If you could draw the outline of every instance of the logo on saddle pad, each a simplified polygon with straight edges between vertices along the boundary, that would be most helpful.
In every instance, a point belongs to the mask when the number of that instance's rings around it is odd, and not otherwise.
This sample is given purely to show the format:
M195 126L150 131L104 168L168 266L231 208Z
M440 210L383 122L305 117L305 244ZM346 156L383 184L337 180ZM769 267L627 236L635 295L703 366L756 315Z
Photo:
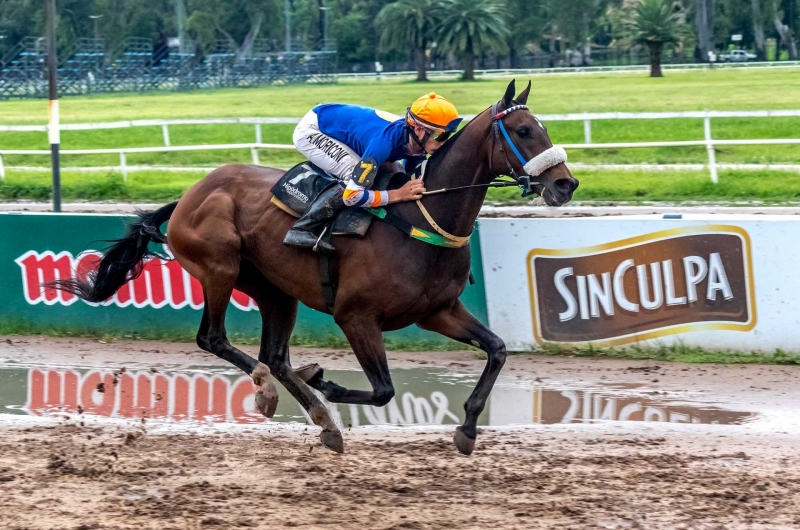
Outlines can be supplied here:
M750 242L748 234L738 226L706 225L667 230L591 247L571 249L535 249L528 253L527 264L535 340L540 343L590 343L601 346L616 345L698 330L750 331L756 324L756 314Z
M304 202L308 202L309 198L306 194L302 193L300 190L293 186L288 182L286 182L282 185L286 192L290 194L299 200Z

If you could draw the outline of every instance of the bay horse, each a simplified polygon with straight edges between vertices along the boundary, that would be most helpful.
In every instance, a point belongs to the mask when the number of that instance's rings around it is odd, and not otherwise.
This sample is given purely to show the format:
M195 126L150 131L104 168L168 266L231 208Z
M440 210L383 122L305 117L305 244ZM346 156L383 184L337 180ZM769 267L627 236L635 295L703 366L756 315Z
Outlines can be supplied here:
M461 453L471 455L477 435L477 421L507 356L504 342L470 313L459 300L470 275L470 252L467 240L485 198L488 185L500 174L510 175L519 182L529 177L530 164L537 156L555 150L544 126L525 108L531 84L514 99L515 84L512 80L501 100L476 117L429 159L424 178L428 190L463 187L453 192L429 195L422 199L429 215L412 202L395 203L386 209L416 227L433 227L467 243L455 249L431 245L411 238L390 224L375 220L364 238L337 237L330 263L332 277L337 279L338 289L332 311L327 310L319 275L317 254L284 246L282 242L295 219L271 203L270 190L286 171L252 165L226 165L209 173L180 199L153 212L139 212L139 220L129 226L128 234L111 245L93 272L84 279L56 284L91 302L108 300L123 284L142 272L143 260L153 254L148 248L150 242L165 242L177 261L202 285L205 304L196 340L199 347L233 364L251 376L258 387L255 404L264 416L272 417L278 402L273 376L291 393L321 430L320 441L336 453L345 450L341 433L312 389L320 391L330 402L384 406L395 396L381 332L414 325L486 351L487 363L465 406L466 419L454 434L454 443ZM289 342L300 301L314 310L330 313L345 335L372 387L372 391L350 390L324 378L323 369L313 364L293 371L289 357ZM262 317L262 335L258 361L231 345L226 336L225 317L233 289L239 289L254 299ZM569 201L578 184L566 166L564 158L539 169L533 188L550 206L560 206ZM169 220L166 237L158 231L161 224Z

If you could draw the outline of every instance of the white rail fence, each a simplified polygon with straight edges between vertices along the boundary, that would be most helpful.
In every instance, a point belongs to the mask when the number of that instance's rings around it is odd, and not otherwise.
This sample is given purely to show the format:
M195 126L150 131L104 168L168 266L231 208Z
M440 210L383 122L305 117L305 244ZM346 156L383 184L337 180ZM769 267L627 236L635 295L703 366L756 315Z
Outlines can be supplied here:
M711 182L718 183L718 177L715 146L752 145L785 145L800 144L800 138L752 139L713 139L711 120L717 118L759 118L800 117L800 110L728 111L707 111L660 112L643 112L637 113L619 112L563 114L537 114L540 121L583 121L584 143L559 144L566 149L609 149L667 147L689 147L704 146L707 151ZM88 130L117 129L135 127L161 127L164 146L154 147L116 148L61 150L62 155L118 154L120 161L119 165L123 178L127 179L128 166L126 154L143 153L232 149L250 149L253 164L259 164L258 149L294 149L294 145L262 143L262 125L297 124L301 118L232 118L165 120L141 120L61 125L62 130ZM592 122L602 120L637 120L642 119L704 119L704 136L703 140L596 143L592 143ZM170 143L169 127L181 125L212 125L217 124L254 124L254 143L174 146ZM0 149L0 179L5 179L4 155L50 155L50 150L26 150ZM47 132L47 125L24 125L20 126L0 126L0 132ZM471 119L475 115L464 115L464 119Z

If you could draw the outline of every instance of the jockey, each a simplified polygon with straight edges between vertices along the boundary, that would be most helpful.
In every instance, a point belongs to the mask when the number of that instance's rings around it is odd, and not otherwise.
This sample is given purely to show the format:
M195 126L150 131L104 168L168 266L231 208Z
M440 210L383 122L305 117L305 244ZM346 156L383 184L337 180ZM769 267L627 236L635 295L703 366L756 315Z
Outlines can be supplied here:
M411 172L424 160L425 156L434 152L455 132L461 120L453 103L438 94L431 93L418 98L408 109L404 118L383 111L361 106L342 104L325 104L316 106L303 117L293 133L293 142L299 152L315 165L343 182L346 186L334 186L323 192L285 237L284 245L296 247L315 247L318 238L313 231L332 218L345 207L378 207L397 202L421 199L424 188L421 180L411 180L399 189L386 191L370 191L371 187L380 165L405 160L404 171ZM323 250L332 251L334 247L321 241L319 245Z

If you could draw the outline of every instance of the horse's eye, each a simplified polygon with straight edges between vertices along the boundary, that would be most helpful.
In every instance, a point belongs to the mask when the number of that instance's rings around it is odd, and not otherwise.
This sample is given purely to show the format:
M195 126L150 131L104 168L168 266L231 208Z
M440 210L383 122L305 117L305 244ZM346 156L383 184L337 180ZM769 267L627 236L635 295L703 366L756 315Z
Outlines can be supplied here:
M521 138L526 138L530 136L530 129L526 127L521 128L517 130L517 135Z

